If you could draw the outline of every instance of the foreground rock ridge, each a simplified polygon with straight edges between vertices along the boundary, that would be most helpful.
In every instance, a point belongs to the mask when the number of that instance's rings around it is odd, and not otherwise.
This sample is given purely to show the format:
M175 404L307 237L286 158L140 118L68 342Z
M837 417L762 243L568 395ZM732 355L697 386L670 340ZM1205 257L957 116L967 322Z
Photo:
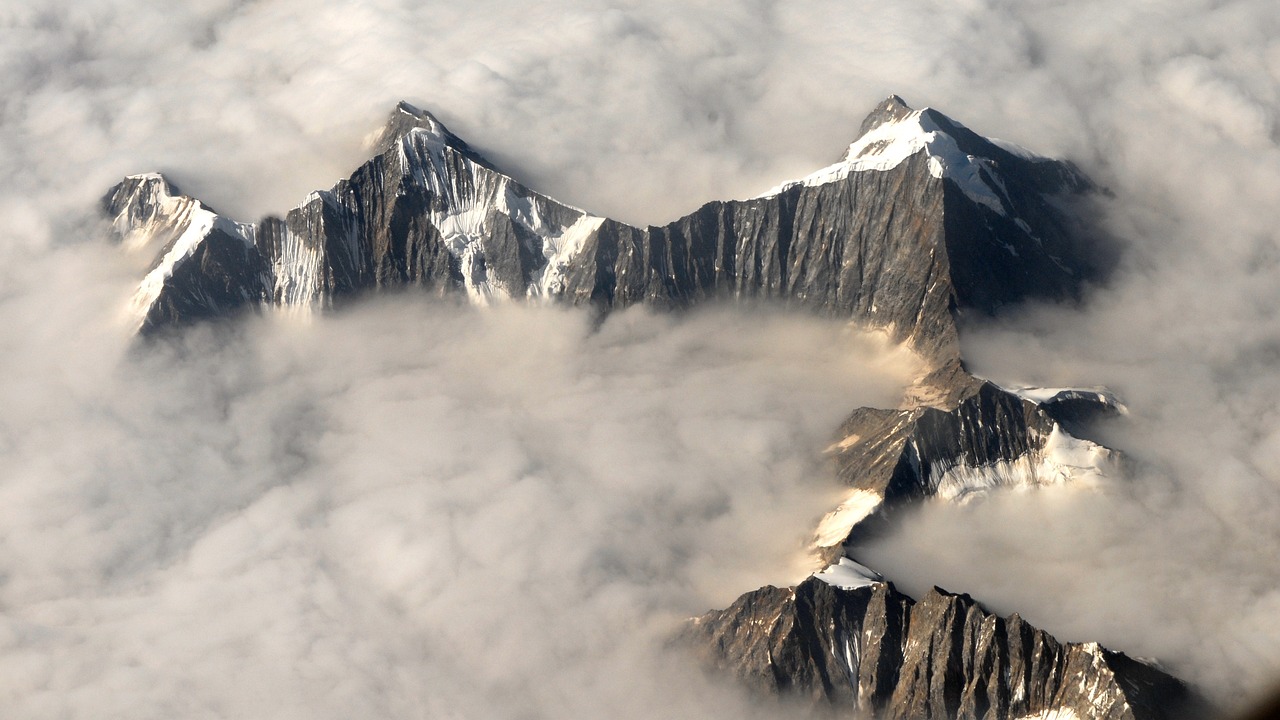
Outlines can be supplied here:
M845 708L888 720L928 718L1106 718L1110 720L1171 717L1170 709L1192 701L1186 686L1156 668L1091 643L1063 643L1015 615L1003 618L988 612L967 595L957 595L935 588L917 602L897 591L891 583L876 582L845 590L812 578L789 590L768 587L743 595L727 610L710 612L689 622L679 640L699 653L707 664L733 675L763 693L801 695L818 707Z
M922 356L927 369L899 409L857 409L842 426L829 452L847 495L816 529L814 549L826 569L793 589L767 587L743 595L732 607L693 620L681 637L705 660L760 691L802 696L820 707L898 717L1164 718L1188 696L1182 685L1156 668L1094 645L1062 644L1016 617L996 618L966 596L935 591L916 603L852 557L858 540L892 525L895 509L916 502L962 502L1002 488L1053 484L1098 485L1118 468L1116 453L1086 439L1090 421L1125 409L1103 389L1007 389L969 375L960 359L957 318L1033 299L1072 302L1109 267L1072 209L1095 189L1075 167L975 133L933 109L914 111L894 95L875 108L840 161L752 199L711 202L664 226L634 227L557 202L510 178L425 111L402 102L391 114L367 163L330 189L313 193L284 217L245 223L222 216L156 174L129 176L108 193L102 203L124 250L156 258L131 300L131 318L143 337L250 310L311 314L370 291L407 286L480 304L518 300L588 305L603 311L639 303L678 308L717 298L783 303L884 331Z

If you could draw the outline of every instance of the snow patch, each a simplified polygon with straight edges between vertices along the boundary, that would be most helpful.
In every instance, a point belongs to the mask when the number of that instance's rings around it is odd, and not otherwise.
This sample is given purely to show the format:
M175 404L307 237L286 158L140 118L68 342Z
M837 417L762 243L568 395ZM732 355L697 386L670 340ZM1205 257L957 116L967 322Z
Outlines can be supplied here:
M860 665L861 653L860 643L850 636L846 631L843 635L842 641L843 651L843 658L849 684L855 695L854 701L857 702L860 690L857 678Z
M921 150L927 154L930 174L934 177L949 179L972 200L1002 215L1011 215L1012 207L992 160L967 154L960 149L954 138L934 121L935 111L927 109L914 111L899 119L880 124L851 144L842 160L801 179L784 183L758 197L770 197L797 186L818 186L844 179L855 172L884 171L894 168ZM1004 143L998 146L1022 157L1042 159L1023 149Z
M935 495L943 500L963 503L997 488L1016 488L1025 489L1049 485L1100 486L1114 470L1115 458L1113 451L1095 443L1072 436L1055 423L1040 449L1031 451L1014 459L976 466L960 463L935 462L930 469L930 477L935 487Z
M1114 454L1112 450L1093 442L1072 436L1055 423L1054 427L1042 450L1041 477L1048 478L1051 483L1074 483L1089 486L1096 486L1103 482L1114 466Z
M827 453L842 451L851 447L861 441L861 436L856 434L851 434L841 440L829 446L826 450Z
M1070 400L1079 400L1096 402L1115 409L1123 414L1127 414L1127 408L1112 392L1103 387L1081 388L1065 388L1021 387L1008 390L1023 398L1041 405Z
M851 590L870 586L884 582L883 576L867 567L847 557L842 557L839 562L812 576L838 589Z
M819 524L814 537L814 548L833 547L842 544L856 525L880 508L884 500L883 496L875 492L863 489L856 488L850 490L837 508L825 515Z
M589 215L584 215L558 235L548 235L543 238L543 252L546 262L541 277L531 287L531 292L536 295L545 296L555 296L565 291L565 272L590 237L599 230L605 218Z

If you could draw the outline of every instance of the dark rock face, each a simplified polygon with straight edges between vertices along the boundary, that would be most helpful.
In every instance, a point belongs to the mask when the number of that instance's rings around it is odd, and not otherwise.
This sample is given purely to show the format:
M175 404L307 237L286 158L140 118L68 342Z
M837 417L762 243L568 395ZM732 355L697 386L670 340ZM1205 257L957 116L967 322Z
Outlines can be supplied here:
M544 296L609 308L642 302L682 307L709 297L759 298L788 303L886 329L938 363L958 359L953 310L969 308L986 313L1030 297L1072 299L1100 269L1073 248L1072 220L1054 203L1089 188L1087 181L1068 164L1013 155L932 110L914 113L894 97L872 112L863 128L888 136L828 170L832 176L821 183L792 183L765 197L708 204L667 226L639 228L590 215L539 195L501 173L429 114L403 104L392 113L374 158L332 189L315 194L283 219L268 218L255 225L240 225L248 247L241 253L189 254L155 280L162 287L145 309L142 331L225 313L230 303L301 308L325 307L348 295L393 285L419 285L441 293L465 291L475 300ZM156 175L149 182L131 177L110 192L104 206L122 236L148 236L152 247L188 229L179 207L190 203ZM872 170L859 165L892 143L918 143L928 129L970 155L963 167L946 165L921 146L897 162ZM157 185L148 193L135 192L143 181Z
M917 603L887 582L845 590L811 578L793 589L767 587L743 595L729 609L711 612L689 622L680 638L709 664L764 694L801 694L819 708L846 708L845 714L867 713L886 720L932 718L988 719L1038 717L1104 718L1108 720L1152 720L1175 717L1173 709L1192 701L1188 688L1158 669L1093 644L1062 643L1015 615L1005 618L990 613L966 595L957 595L935 588Z
M574 275L565 292L568 296L614 306L645 302L683 306L714 296L763 299L794 304L836 317L846 317L881 327L892 327L897 340L917 339L919 347L934 355L954 353L955 335L950 313L951 291L946 253L942 250L944 194L941 181L927 175L927 159L921 154L886 172L856 173L843 180L815 187L796 186L769 197L743 201L711 203L671 224L642 230L608 222L583 252L581 266L595 271Z
M174 326L190 319L213 319L228 314L253 302L268 280L267 269L259 255L239 237L215 227L184 262L174 268L171 289L161 294L146 313L145 326L149 328Z

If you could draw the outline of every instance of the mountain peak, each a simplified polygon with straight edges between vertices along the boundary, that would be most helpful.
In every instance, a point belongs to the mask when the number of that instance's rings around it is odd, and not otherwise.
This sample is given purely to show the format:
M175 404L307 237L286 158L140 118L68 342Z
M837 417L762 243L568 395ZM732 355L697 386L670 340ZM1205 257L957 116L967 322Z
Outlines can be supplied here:
M816 186L842 180L855 173L870 171L887 171L922 153L928 158L928 172L935 178L949 180L973 201L1000 215L1009 215L1014 212L1001 181L996 180L991 161L993 153L1003 156L1007 153L931 107L918 111L911 109L900 97L893 95L882 102L863 121L859 137L850 144L839 161L802 178L779 185L763 196L772 196L799 185Z
M374 146L379 153L386 151L409 134L416 132L423 132L442 145L453 148L473 161L491 170L497 170L492 164L464 141L452 132L432 113L409 102L401 100L389 115Z
M898 95L890 95L872 110L863 121L859 130L859 138L876 127L886 123L900 121L912 113L913 109Z

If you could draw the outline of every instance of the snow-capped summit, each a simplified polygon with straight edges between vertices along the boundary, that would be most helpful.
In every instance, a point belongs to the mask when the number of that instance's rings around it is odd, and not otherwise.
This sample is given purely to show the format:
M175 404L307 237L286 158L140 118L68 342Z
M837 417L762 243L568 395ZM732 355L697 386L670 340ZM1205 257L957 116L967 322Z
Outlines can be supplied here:
M382 153L411 133L419 135L418 142L443 147L451 148L472 162L489 169L498 171L492 164L463 140L453 133L433 114L406 101L400 101L388 116L382 128L375 136L375 140L372 144L376 152Z
M1035 164L1052 168L1064 187L1053 190L1081 191L1090 187L1087 179L1072 168L1003 140L981 137L958 122L931 108L912 110L899 96L893 95L881 103L864 121L859 136L848 147L841 160L799 179L784 183L765 193L761 197L773 196L797 186L818 186L842 180L854 173L891 170L919 153L928 159L928 172L935 178L948 180L972 201L1010 219L1029 232L1027 223L1019 217L1017 205L1005 183L1001 164L1020 166Z
M973 149L989 151L982 156L966 152L949 132L964 127L931 108L913 112L898 96L891 96L871 116L877 119L848 148L840 161L798 180L783 184L765 195L774 195L796 185L816 186L843 179L851 173L892 169L919 152L928 157L928 168L932 177L948 179L972 200L1002 215L1011 215L1015 210L997 170L997 160L989 156L1010 151L984 138L985 146ZM1026 162L1052 162L1023 150L1019 157Z

